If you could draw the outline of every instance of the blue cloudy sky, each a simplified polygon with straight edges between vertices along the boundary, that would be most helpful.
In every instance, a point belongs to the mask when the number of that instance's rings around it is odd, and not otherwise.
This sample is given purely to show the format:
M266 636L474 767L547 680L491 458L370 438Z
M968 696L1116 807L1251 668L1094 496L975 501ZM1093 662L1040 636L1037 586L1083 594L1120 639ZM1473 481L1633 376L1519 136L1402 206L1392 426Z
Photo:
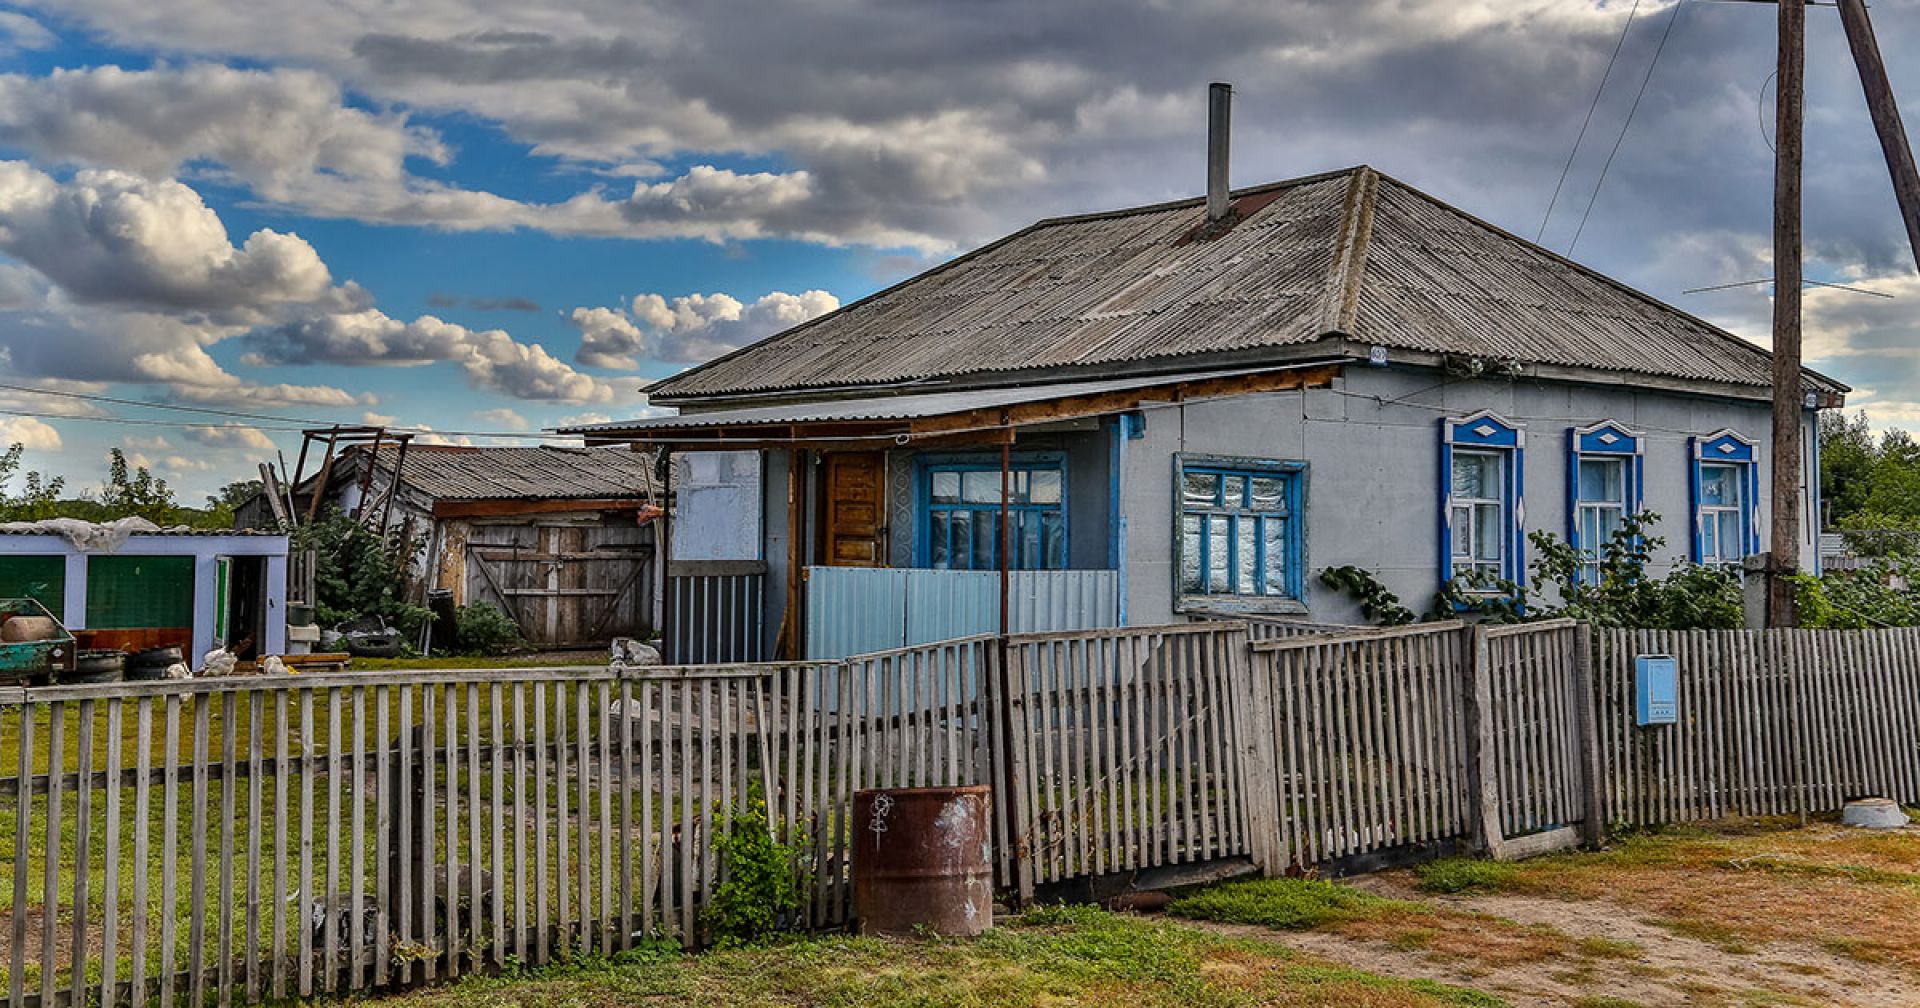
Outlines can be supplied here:
M1202 180L1205 82L1236 84L1234 183L1244 185L1365 162L1529 237L1537 233L1611 52L1625 40L1543 238L1598 268L1764 343L1769 307L1764 285L1694 296L1683 290L1768 276L1770 156L1765 128L1774 10L1766 5L1565 0L1196 0L657 2L642 0L0 0L0 385L0 438L29 445L29 464L97 484L106 447L120 444L193 496L245 475L303 422L388 422L469 440L642 411L641 384L844 303L1037 218L1194 195ZM1892 300L1818 288L1808 295L1810 357L1848 383L1877 424L1920 424L1919 289L1835 17L1811 11L1807 221L1810 276L1895 293ZM1919 109L1920 2L1884 0L1874 8L1897 88ZM282 419L230 421L146 404L230 410Z

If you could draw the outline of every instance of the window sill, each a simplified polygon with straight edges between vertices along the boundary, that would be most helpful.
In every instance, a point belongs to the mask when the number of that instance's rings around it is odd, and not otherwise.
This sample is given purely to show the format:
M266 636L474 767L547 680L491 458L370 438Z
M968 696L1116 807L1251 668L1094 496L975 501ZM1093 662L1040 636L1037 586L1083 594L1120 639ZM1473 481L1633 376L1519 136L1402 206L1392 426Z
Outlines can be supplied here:
M1301 600L1290 598L1257 597L1224 595L1180 595L1177 600L1175 610L1180 613L1205 612L1259 615L1307 615L1310 611L1308 605Z

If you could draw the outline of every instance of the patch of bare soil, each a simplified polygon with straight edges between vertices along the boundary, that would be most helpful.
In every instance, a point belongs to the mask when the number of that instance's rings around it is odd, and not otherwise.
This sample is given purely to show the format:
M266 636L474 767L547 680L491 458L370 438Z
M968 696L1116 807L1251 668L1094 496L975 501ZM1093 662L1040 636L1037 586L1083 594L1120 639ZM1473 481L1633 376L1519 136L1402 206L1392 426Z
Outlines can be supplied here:
M1448 897L1416 892L1403 872L1346 880L1385 897L1416 900L1446 911L1484 915L1571 939L1570 952L1545 959L1518 960L1511 956L1462 954L1453 942L1444 951L1401 940L1380 940L1331 931L1275 933L1262 928L1189 922L1199 926L1247 934L1256 932L1318 956L1385 975L1427 979L1476 988L1499 996L1516 1006L1690 1006L1799 1005L1876 1008L1920 1005L1920 976L1893 965L1863 962L1809 944L1790 942L1743 945L1707 941L1681 935L1628 907L1606 900L1575 901L1514 895Z

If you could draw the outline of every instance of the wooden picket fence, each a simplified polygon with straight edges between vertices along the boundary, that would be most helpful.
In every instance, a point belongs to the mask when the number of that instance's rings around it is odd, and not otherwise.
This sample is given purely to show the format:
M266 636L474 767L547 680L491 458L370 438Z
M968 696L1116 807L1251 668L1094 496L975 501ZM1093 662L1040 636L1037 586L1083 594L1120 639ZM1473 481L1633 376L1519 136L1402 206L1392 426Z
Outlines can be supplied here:
M0 863L7 1005L231 1004L387 989L664 938L697 948L710 938L709 898L726 873L713 843L739 813L763 806L771 830L798 850L807 901L789 924L829 929L852 923L848 811L858 788L989 784L994 790L993 873L1009 900L1026 901L1081 880L1135 879L1234 863L1267 871L1364 868L1380 859L1462 849L1512 857L1597 838L1609 823L1656 824L1731 814L1829 810L1862 793L1920 801L1920 631L1623 632L1558 621L1519 625L1262 631L1236 619L1169 626L969 638L815 663L377 673L61 687L0 693L0 832L14 847ZM1631 717L1634 655L1674 654L1682 683L1679 725L1637 728Z
M1920 628L1882 630L1596 631L1596 665L1603 813L1609 822L1636 826L1701 820L1735 814L1787 814L1832 811L1854 797L1879 796L1920 804ZM1640 654L1670 654L1680 669L1679 724L1635 728L1633 704L1634 657Z

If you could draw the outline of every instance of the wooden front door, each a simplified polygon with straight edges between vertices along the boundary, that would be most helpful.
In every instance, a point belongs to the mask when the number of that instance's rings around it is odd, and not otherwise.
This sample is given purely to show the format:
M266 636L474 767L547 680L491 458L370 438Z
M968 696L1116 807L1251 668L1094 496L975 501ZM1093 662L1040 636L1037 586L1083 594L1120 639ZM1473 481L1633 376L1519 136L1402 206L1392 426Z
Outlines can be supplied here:
M882 519L884 514L885 456L881 452L829 453L824 458L824 562L829 566L883 567L885 560L882 544Z

